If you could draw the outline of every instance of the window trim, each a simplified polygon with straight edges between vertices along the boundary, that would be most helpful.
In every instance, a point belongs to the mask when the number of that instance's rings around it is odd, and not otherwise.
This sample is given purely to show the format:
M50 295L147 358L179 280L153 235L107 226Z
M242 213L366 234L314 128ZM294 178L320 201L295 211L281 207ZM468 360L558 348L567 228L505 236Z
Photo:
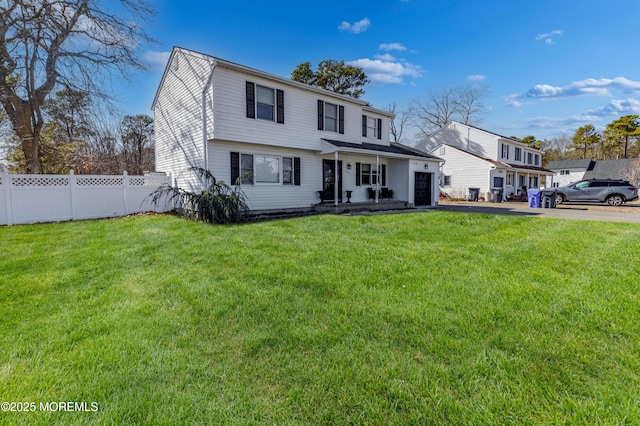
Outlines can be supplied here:
M230 166L232 185L235 185L235 180L241 177L241 185L266 186L301 186L301 157L297 157L289 155L283 154L251 153L243 152L232 152L230 154L231 164ZM278 182L256 181L256 162L255 157L269 157L278 159ZM290 159L292 164L291 177L292 182L288 183L284 183L284 159ZM245 169L244 173L242 166L242 157L251 157L252 170Z

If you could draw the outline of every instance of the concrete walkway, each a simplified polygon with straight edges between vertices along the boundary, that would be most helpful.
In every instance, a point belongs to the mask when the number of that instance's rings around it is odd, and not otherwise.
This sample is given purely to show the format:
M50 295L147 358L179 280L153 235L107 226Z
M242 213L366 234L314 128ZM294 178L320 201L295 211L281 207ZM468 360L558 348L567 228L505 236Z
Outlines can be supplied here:
M512 215L569 219L640 223L640 203L636 202L622 205L624 206L614 207L598 204L563 204L554 209L532 208L528 207L528 203L520 202L495 203L473 202L453 202L441 200L440 205L434 209L457 212Z

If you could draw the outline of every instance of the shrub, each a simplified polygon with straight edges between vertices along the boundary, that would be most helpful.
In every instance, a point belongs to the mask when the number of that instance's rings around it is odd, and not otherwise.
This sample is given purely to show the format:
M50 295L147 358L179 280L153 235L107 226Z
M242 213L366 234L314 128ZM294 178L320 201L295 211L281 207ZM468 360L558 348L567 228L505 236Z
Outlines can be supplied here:
M177 213L194 220L200 220L210 223L221 223L225 224L244 221L250 211L245 195L240 186L240 180L236 181L235 186L232 187L214 177L209 170L193 166L190 170L203 180L205 188L199 192L191 192L184 189L166 184L161 186L149 196L155 205L164 200L173 202L178 206Z

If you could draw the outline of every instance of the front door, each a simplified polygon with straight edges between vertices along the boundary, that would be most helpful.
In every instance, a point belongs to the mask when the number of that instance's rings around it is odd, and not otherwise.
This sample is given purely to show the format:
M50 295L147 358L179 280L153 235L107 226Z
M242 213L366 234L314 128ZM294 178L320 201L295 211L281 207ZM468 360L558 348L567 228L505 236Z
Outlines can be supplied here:
M425 205L430 206L432 203L432 173L428 173L416 172L415 175L414 202L414 206L423 206Z
M323 162L323 190L327 195L331 194L331 199L335 199L333 195L335 190L336 177L337 177L338 191L338 201L342 203L342 161L338 161L338 169L337 174L335 168L335 160L328 160L324 159Z

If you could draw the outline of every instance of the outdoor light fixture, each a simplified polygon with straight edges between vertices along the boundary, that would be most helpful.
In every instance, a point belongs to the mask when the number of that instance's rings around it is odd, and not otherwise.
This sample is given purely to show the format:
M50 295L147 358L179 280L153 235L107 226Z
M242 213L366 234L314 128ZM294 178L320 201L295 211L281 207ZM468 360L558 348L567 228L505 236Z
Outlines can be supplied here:
M350 161L347 165L347 170L351 170L352 167Z
M424 168L425 170L429 168L429 165L428 164L424 164Z

